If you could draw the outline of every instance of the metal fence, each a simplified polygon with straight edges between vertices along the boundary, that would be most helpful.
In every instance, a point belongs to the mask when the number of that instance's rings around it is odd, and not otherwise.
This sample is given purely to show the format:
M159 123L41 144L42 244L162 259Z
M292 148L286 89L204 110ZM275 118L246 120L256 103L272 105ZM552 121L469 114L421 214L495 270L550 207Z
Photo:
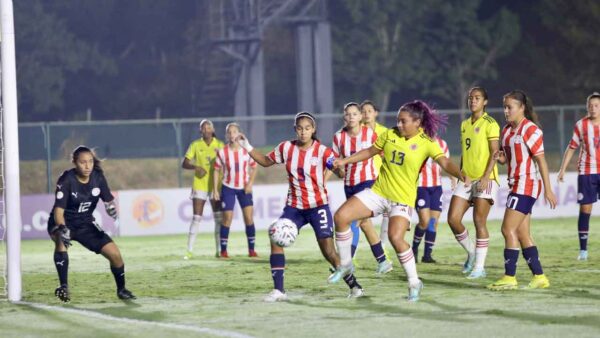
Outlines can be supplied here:
M52 183L55 179L51 163L57 160L67 160L70 153L75 146L84 144L95 148L102 158L120 159L153 158L182 158L187 148L188 144L199 137L198 125L201 119L185 119L132 120L57 122L23 123L19 125L20 155L21 161L46 161L48 191L52 191ZM273 146L284 140L294 138L293 115L289 115L271 115L256 117L217 117L209 118L214 124L219 139L224 139L224 129L227 123L237 121L247 133L253 145L258 147ZM536 108L545 136L545 147L547 152L560 153L565 148L575 122L586 114L586 107L582 105L571 105L567 106L541 106ZM460 123L461 115L458 110L439 110L450 117L448 127L442 136L447 140L451 152L457 155L460 151ZM342 114L319 114L317 120L319 137L327 144L331 143L332 134L342 126ZM389 127L396 125L396 112L380 113L379 122ZM502 108L491 108L487 111L502 125L504 121ZM181 178L181 168L178 174Z

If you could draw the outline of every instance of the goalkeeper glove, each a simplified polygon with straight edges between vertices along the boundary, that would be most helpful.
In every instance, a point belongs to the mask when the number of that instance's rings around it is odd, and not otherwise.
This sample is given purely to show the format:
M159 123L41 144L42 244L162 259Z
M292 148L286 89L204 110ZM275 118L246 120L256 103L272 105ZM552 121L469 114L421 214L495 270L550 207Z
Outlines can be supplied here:
M69 247L73 244L71 243L70 230L63 224L59 224L61 225L56 226L52 232L52 233L57 234L62 242L67 249Z
M105 208L106 212L109 216L115 220L117 219L117 210L114 201L110 201L112 202L105 203Z

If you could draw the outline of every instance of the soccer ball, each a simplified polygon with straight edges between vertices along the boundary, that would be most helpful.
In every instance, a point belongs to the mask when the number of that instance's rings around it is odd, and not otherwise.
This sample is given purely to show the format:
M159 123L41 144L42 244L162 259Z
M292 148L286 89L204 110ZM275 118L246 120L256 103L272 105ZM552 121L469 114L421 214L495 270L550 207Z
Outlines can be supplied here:
M269 235L272 242L281 247L287 247L291 246L294 242L298 234L298 230L295 223L289 219L285 218L281 218L272 223L269 227Z

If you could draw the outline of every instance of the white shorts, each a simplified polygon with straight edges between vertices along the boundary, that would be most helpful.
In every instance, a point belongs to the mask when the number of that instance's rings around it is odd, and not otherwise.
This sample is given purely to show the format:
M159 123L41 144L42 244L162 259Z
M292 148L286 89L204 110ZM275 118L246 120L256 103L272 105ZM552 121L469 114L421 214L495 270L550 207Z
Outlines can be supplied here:
M379 195L374 192L369 188L368 188L354 195L356 197L369 209L373 212L374 217L384 213L387 213L391 219L391 217L399 216L408 220L410 225L412 216L413 208L407 205L394 202Z
M209 193L205 191L199 190L195 190L193 189L191 190L190 199L198 199L203 200L205 201L209 199Z
M482 191L481 192L477 190L477 186L480 180L473 180L469 186L465 186L464 182L458 182L453 192L453 196L457 196L470 202L472 202L474 198L480 198L490 200L492 204L494 204L497 194L499 187L498 183L494 180L490 180L487 188Z

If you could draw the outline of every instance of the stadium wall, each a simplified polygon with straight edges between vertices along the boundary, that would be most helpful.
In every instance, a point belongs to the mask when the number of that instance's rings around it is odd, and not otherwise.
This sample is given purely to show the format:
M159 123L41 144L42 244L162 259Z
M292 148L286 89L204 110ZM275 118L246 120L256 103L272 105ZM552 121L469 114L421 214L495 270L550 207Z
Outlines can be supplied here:
M100 202L94 214L97 221L109 234L117 236L137 236L187 233L192 214L192 204L189 198L190 189L178 188L180 189L124 190L114 193L121 213L118 227L107 214ZM556 175L551 175L551 180L558 202L557 208L553 211L547 206L542 194L534 207L533 214L534 219L540 219L577 216L579 208L577 202L577 173L566 173L564 183L556 184ZM48 238L46 226L50 210L54 201L54 196L49 194L23 196L21 203L23 224L22 235L23 239L31 239ZM272 221L279 217L286 201L287 184L254 186L254 220L258 229L266 229ZM491 209L489 220L502 219L509 190L506 183L506 175L501 175L500 179L501 187L498 192L496 203ZM333 213L345 200L342 181L335 181L328 185L330 203ZM443 177L444 193L443 197L444 209L441 219L445 223L447 211L451 195L449 178ZM211 207L206 207L200 230L202 232L213 232ZM236 203L232 231L243 231L243 222L239 207ZM472 220L472 213L470 209L464 220ZM375 219L375 224L379 224L379 220ZM413 221L417 221L415 214Z

